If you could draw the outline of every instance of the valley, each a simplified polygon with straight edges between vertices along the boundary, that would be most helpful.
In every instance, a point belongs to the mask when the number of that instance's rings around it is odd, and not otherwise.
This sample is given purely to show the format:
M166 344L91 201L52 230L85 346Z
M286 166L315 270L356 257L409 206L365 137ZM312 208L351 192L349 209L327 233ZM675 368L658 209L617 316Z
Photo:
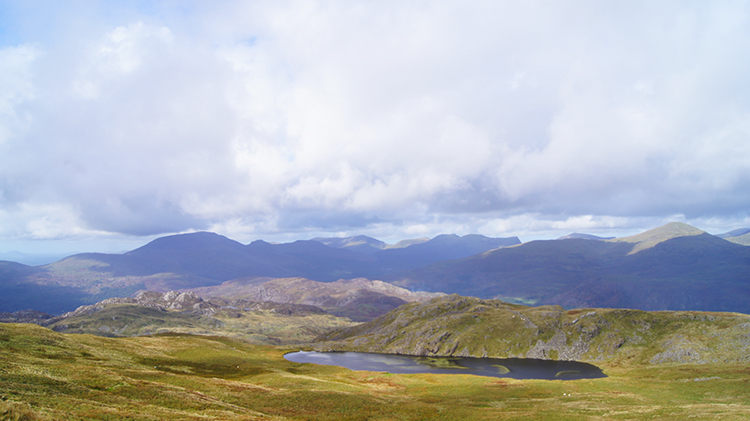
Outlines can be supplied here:
M444 236L389 246L362 236L344 240L322 239L278 245L254 242L246 246L215 234L199 233L165 237L123 255L76 255L43 267L0 262L0 279L7 292L0 302L0 419L44 420L71 419L359 420L426 419L742 419L750 417L750 317L746 314L750 248L742 244L743 230L727 237L714 236L684 224L670 224L632 237L603 239L576 233L561 239L526 243L478 236ZM515 358L586 362L600 368L606 377L564 381L482 377L465 374L397 374L287 361L284 354L301 350L324 352L344 351L417 356L441 366L440 358ZM382 280L341 275L380 274Z
M359 236L346 239L319 239L273 244L258 240L246 245L216 234L203 232L162 237L134 250L121 254L78 254L44 266L28 266L13 262L0 262L0 286L9 293L0 296L0 313L32 309L57 315L113 297L127 297L139 291L227 291L247 295L246 291L271 280L300 278L321 283L333 284L341 280L365 279L374 282L380 281L401 287L411 292L448 293L534 305L560 305L566 308L599 307L666 310L724 311L750 313L750 285L747 281L750 270L750 247L741 244L747 232L740 230L715 236L683 223L672 223L629 237L605 239L574 233L556 240L539 240L522 243L516 238L490 238L477 235L442 235L428 240L408 241L390 246L369 237ZM393 309L400 301L380 296L380 310ZM379 310L361 316L339 309L337 314L362 320L376 316ZM376 302L382 291L363 292L362 300Z
M683 362L668 358L653 360L659 350L644 342L641 357L629 358L624 355L596 362L608 377L567 381L551 380L521 380L457 374L391 374L382 372L354 371L338 367L288 362L283 354L313 345L277 346L251 344L246 341L220 336L199 336L174 333L120 338L60 333L32 324L0 324L0 413L6 419L47 420L95 420L118 419L151 420L383 420L470 419L474 420L519 419L543 420L744 419L750 416L750 375L746 362L739 359L713 362L697 361ZM738 327L721 321L721 327L695 320L707 337L721 330ZM743 330L737 336L747 338Z

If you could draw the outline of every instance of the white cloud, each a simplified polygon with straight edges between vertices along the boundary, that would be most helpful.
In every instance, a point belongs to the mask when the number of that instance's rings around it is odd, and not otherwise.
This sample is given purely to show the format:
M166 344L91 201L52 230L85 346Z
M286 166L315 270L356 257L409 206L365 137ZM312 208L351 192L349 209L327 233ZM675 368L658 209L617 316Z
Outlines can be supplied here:
M83 65L79 70L79 75L73 82L73 93L87 99L94 99L100 96L102 87L116 83L117 79L131 74L143 66L143 61L154 61L159 60L164 47L169 47L173 40L173 35L169 29L165 27L157 28L146 26L141 21L130 24L126 27L121 26L106 34L100 42L92 47L93 51L89 51Z
M34 98L34 88L29 74L29 70L33 62L40 54L34 46L22 45L17 47L8 47L0 49L0 147L10 137L30 124L30 119L28 115L24 115L15 108Z
M332 232L434 235L444 230L493 234L625 229L679 215L699 221L745 221L750 203L749 97L748 2L688 3L422 2L257 2L196 4L178 12L167 3L157 3L151 11L100 3L102 13L65 10L63 17L78 16L80 28L61 23L52 26L67 31L58 38L40 36L20 46L4 46L0 53L0 196L7 217L20 222L29 238L67 224L74 230L144 235L195 229L216 229L228 235L287 235ZM53 216L24 216L21 207L33 203L41 209L75 209L75 218L59 224Z

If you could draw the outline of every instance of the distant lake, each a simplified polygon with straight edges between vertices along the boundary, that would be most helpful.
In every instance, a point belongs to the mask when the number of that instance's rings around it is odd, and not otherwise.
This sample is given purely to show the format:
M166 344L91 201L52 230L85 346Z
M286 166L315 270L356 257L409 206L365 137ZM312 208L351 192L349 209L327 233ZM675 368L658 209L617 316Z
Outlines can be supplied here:
M327 353L298 351L283 356L291 362L338 366L359 371L372 371L405 374L411 373L466 374L494 377L525 379L569 380L607 377L600 368L587 363L571 361L556 361L533 359L510 358L506 359L492 358L444 357L425 357L385 354L350 352L333 352Z

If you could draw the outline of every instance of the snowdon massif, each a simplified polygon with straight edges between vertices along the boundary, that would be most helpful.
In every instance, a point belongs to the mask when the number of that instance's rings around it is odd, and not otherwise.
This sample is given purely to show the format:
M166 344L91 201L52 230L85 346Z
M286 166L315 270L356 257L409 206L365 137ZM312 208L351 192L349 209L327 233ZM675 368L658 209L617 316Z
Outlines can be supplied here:
M92 304L107 298L128 296L140 290L169 291L219 285L232 279L249 278L248 287L275 278L300 277L323 282L357 278L386 279L406 270L414 269L447 259L458 259L499 247L520 244L519 238L492 238L476 235L441 235L427 241L423 240L402 243L386 248L372 248L364 253L350 246L363 240L377 244L378 240L360 237L346 241L339 239L329 246L325 244L329 239L319 239L280 244L273 244L258 240L246 245L214 233L199 232L159 238L139 248L123 254L86 253L75 255L45 266L31 267L12 262L0 262L0 287L7 293L0 296L0 311L11 312L30 308L56 314L70 311L83 304Z
M359 278L378 279L416 291L451 293L536 305L553 304L568 307L613 307L649 310L690 310L750 312L750 247L742 245L743 230L715 236L681 223L672 223L631 237L606 239L575 233L562 239L522 243L516 238L490 238L477 235L446 235L389 245L370 237L325 238L274 245L260 240L246 245L216 234L204 232L164 237L124 254L79 254L45 266L32 267L10 262L0 262L0 284L5 293L0 299L0 311L16 311L30 308L57 314L111 297L124 297L140 290L183 291L216 286L231 281L227 286L247 288L248 292L234 291L242 296L273 278L302 278L322 282ZM284 283L289 289L300 283Z
M575 238L545 241L535 241L512 247L490 251L463 259L440 263L401 274L393 283L410 288L431 290L485 298L499 298L507 301L531 304L558 304L568 308L583 307L629 308L647 310L686 310L750 312L750 248L726 240L681 223L672 223L631 237L606 240L592 240Z

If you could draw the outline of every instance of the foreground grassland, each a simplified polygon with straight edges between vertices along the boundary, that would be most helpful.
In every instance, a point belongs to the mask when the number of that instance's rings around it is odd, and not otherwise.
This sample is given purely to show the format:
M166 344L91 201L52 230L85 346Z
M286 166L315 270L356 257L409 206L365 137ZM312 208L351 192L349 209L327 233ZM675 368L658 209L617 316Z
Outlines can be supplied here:
M535 419L579 420L584 419L750 419L750 368L743 364L721 363L714 364L600 365L609 377L601 379L569 381L513 380L462 375L394 374L349 371L341 368L287 362L282 355L291 349L251 344L233 338L175 335L127 338L108 338L85 335L65 335L34 325L0 324L0 419L81 420L405 420L435 419L458 420Z

